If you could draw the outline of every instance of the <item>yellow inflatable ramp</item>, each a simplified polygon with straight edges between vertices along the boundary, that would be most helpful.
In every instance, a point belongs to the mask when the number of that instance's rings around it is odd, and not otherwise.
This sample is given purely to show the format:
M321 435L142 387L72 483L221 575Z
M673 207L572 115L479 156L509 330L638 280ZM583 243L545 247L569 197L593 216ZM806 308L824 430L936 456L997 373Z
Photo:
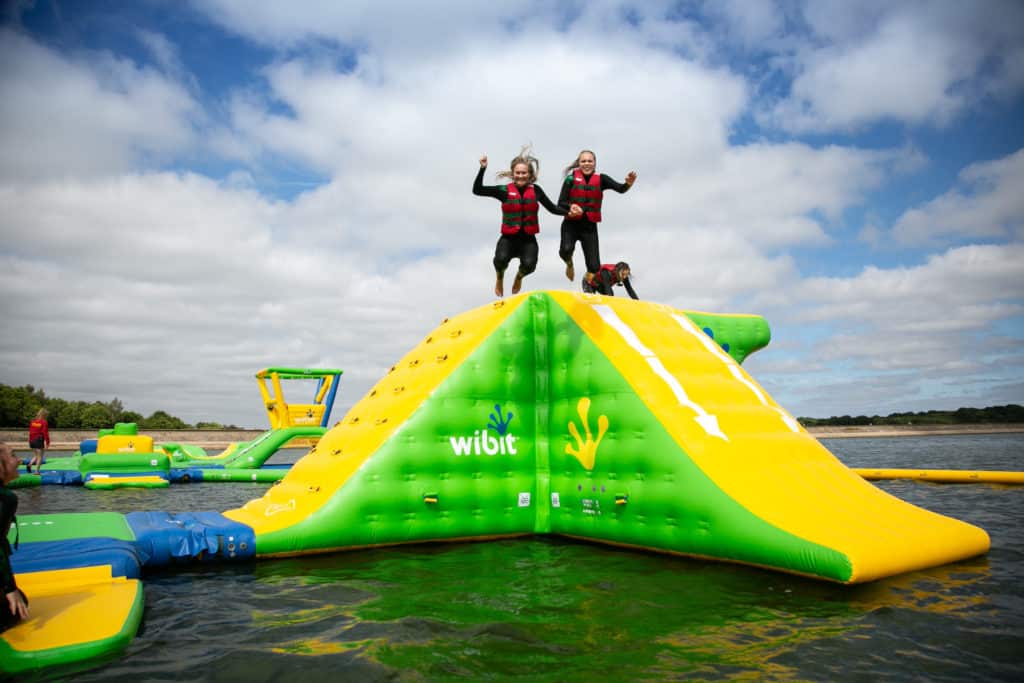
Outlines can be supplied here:
M924 510L896 498L871 485L840 462L779 405L722 348L685 313L660 306L618 299L555 292L553 296L619 371L685 456L729 501L775 530L802 542L793 545L779 544L775 550L783 554L767 564L799 570L800 562L786 554L820 549L821 570L844 582L857 583L986 553L990 545L987 533L974 526ZM763 563L739 546L728 553L738 560ZM758 537L746 537L742 544L759 544Z
M0 635L0 674L16 674L55 665L69 664L119 651L125 647L135 635L142 616L144 600L142 584L138 580L112 576L109 565L16 574L16 581L29 600L30 617Z
M401 543L550 533L669 553L750 564L845 583L860 582L975 556L989 549L988 535L977 527L915 507L886 494L847 468L802 428L740 365L746 356L769 343L768 323L758 316L697 313L646 302L554 291L524 294L468 311L445 321L396 364L286 476L262 497L224 515L255 530L257 555L289 555Z

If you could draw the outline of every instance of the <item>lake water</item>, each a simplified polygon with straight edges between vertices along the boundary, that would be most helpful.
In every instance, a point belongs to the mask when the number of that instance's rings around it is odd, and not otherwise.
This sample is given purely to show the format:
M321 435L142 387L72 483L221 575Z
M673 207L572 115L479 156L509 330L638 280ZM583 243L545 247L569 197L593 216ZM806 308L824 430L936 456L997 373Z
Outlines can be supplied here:
M145 577L146 613L138 636L120 657L73 674L76 681L256 681L510 679L569 681L707 680L1024 681L1024 487L977 484L952 485L893 480L877 486L919 506L979 525L990 533L993 549L984 557L850 588L741 566L691 560L542 537L494 542L422 545L232 565L168 570ZM1024 434L822 440L826 446L850 467L1024 470ZM91 491L78 487L19 489L22 513L104 510L223 511L260 496L268 485L199 483L158 490ZM73 673L51 670L32 680L49 680Z

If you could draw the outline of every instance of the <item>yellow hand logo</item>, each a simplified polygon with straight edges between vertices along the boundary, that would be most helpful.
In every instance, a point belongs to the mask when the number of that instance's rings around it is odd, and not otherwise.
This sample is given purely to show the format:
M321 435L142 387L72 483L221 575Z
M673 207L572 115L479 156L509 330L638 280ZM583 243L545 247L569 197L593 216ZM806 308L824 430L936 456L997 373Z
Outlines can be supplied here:
M604 415L598 416L598 434L595 442L589 427L588 415L591 402L589 398L585 397L578 402L577 408L584 430L586 439L581 439L580 435L575 423L570 421L567 428L576 441L576 449L570 443L565 446L565 452L575 457L586 470L592 470L595 462L596 451L604 435L608 429L608 418Z

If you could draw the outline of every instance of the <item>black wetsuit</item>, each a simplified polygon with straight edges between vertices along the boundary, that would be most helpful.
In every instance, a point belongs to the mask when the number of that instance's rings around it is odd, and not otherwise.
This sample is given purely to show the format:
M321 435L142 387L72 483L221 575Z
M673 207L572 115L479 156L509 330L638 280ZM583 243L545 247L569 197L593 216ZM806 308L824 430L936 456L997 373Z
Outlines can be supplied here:
M597 223L589 220L585 214L578 219L564 219L561 226L561 239L559 255L564 262L568 263L572 257L575 247L575 243L579 240L584 256L587 272L595 273L600 267L599 242L597 230ZM571 171L563 183L558 203L559 208L564 208L567 212L572 202L570 198L573 176ZM619 193L626 193L631 187L624 183L620 183L602 173L600 177L600 186L603 191L611 189ZM583 176L585 180L589 181L593 174Z
M14 625L19 621L19 617L10 613L10 606L7 600L7 594L18 590L10 563L11 547L7 537L8 530L15 519L18 503L17 497L12 490L0 485L0 633Z
M582 288L585 293L598 293L610 296L614 296L613 286L618 285L622 285L632 299L638 300L638 296L632 287L628 277L619 282L613 282L611 271L604 269L598 269L595 275L593 284L587 280L585 275L582 281Z
M530 235L522 229L513 234L502 234L496 246L493 262L496 273L502 276L513 257L520 260L519 273L524 276L535 271L538 259L538 246L535 235ZM482 182L486 167L481 167L474 182L473 195L494 197L503 203L507 200L507 185L485 186ZM568 209L554 204L539 185L533 184L534 192L539 203L551 213L562 216L566 215Z

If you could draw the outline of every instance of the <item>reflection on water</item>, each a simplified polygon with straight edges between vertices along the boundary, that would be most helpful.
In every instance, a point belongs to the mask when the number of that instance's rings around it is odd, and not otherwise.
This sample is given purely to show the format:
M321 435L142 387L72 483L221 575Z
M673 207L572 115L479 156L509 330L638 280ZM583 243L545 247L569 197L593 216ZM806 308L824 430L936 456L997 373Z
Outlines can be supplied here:
M746 567L670 557L553 538L531 538L478 543L421 545L222 566L189 567L147 577L144 627L123 657L74 677L83 681L142 680L442 680L446 679L615 680L713 679L748 680L1020 680L1024 675L1019 652L1024 651L1024 488L879 481L878 486L915 504L986 527L992 538L992 551L984 557L850 588ZM850 466L1021 469L1024 437L1018 436L831 440L825 445ZM66 510L224 510L263 494L266 484L192 484L157 490L92 491L59 487L19 491L25 513ZM42 679L67 674L49 671Z

